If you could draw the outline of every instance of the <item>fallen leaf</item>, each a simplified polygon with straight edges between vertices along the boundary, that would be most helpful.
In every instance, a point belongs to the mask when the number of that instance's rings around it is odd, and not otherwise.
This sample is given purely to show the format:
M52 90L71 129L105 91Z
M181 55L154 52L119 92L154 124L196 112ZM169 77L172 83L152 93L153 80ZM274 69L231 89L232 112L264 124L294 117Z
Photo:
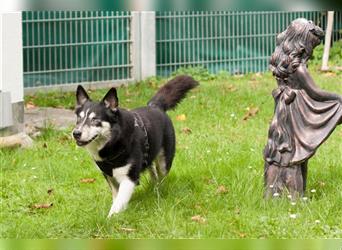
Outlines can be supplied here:
M53 190L52 188L51 188L47 190L47 192L50 196L52 194Z
M222 194L224 194L228 192L228 190L225 186L221 185L217 188L217 193Z
M334 72L327 72L323 74L327 77L335 77L336 75L336 73Z
M58 138L59 142L63 143L64 142L70 141L72 139L71 136L67 135L64 135Z
M186 134L191 134L192 130L190 128L186 127L184 128L182 128L182 132Z
M204 181L208 184L212 184L215 183L215 180L211 178L207 177L204 177Z
M252 117L253 117L258 113L259 109L260 108L254 107L250 108L249 106L247 109L247 111L244 116L243 119L244 120L246 120Z
M26 107L27 109L31 109L36 108L36 106L32 101L28 101L30 102L27 102Z
M231 85L224 85L224 90L227 92L235 92L237 89L235 86L230 84Z
M176 148L181 149L183 149L188 150L189 148L189 146L184 145L180 145Z
M33 207L37 209L44 208L44 209L49 208L53 206L53 203L47 203L45 204L34 204Z
M246 238L247 234L246 233L240 232L239 234L240 238Z
M258 72L253 75L256 77L261 77L262 75L262 73L260 72Z
M206 223L206 219L199 215L194 215L196 216L191 217L191 220L202 224Z
M325 186L325 182L321 181L319 181L319 185L320 187L324 187Z
M94 178L84 178L79 181L82 183L91 183L95 182L96 179Z
M125 96L130 97L128 96L132 96L132 95L129 91L127 87L125 90Z
M202 206L198 204L195 204L195 208L198 209L202 209Z
M186 119L186 115L185 114L181 114L181 115L176 116L176 120L179 121L185 121Z
M137 230L133 228L126 228L122 227L121 229L120 227L120 230L126 232L130 232L128 233L133 232Z
M251 84L252 89L256 89L261 86L261 82L260 82L256 80L252 80L248 82Z

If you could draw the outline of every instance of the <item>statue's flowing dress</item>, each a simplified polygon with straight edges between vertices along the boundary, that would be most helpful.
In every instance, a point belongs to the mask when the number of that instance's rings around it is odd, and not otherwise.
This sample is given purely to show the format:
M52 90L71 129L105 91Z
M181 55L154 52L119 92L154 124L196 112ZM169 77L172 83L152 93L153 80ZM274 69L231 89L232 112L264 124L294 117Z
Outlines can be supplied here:
M305 64L301 64L295 72L289 76L287 82L278 81L278 87L272 93L276 103L274 115L268 134L268 141L264 151L265 160L270 164L286 167L301 163L310 158L321 144L326 140L338 124L342 123L342 97L339 95L320 90L315 84L308 72Z

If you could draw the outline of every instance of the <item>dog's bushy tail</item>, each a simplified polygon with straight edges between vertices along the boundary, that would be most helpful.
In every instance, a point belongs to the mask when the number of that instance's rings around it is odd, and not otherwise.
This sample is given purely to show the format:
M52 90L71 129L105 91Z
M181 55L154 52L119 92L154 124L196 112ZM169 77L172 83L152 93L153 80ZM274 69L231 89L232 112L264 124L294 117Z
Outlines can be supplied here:
M181 75L172 79L159 89L159 90L151 99L148 103L148 106L152 106L157 107L165 111L175 108L181 101L186 95L188 91L194 88L200 84L191 77L186 75Z

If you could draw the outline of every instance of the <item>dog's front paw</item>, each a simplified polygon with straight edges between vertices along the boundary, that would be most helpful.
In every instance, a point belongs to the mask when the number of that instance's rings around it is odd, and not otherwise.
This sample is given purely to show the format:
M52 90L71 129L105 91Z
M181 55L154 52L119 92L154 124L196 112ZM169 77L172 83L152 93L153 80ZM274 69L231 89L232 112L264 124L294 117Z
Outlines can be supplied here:
M118 214L126 209L125 208L124 206L112 206L112 207L109 212L107 218L109 218L113 216L114 214Z
M114 212L110 211L107 216L107 219L111 218L114 214L118 214L118 212Z

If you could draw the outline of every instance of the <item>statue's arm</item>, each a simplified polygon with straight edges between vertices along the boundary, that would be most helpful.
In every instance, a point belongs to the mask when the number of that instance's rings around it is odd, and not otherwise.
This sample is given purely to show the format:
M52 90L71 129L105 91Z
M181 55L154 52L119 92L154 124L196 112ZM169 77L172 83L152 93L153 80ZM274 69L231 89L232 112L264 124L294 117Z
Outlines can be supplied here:
M307 93L310 97L318 101L322 101L337 100L342 103L342 96L337 94L328 92L320 89L315 83L313 79L311 77L305 65L300 65L297 69L295 75L297 79L300 83L300 85Z

